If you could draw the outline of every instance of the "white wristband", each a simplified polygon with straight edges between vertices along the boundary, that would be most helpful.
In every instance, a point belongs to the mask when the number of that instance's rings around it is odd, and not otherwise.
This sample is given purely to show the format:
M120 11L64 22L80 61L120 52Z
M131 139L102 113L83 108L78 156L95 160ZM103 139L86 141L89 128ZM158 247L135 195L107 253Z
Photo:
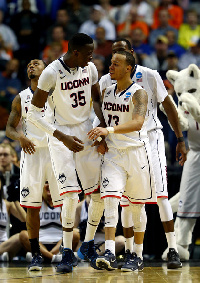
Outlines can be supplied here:
M106 127L107 131L108 129L109 134L114 133L114 127Z

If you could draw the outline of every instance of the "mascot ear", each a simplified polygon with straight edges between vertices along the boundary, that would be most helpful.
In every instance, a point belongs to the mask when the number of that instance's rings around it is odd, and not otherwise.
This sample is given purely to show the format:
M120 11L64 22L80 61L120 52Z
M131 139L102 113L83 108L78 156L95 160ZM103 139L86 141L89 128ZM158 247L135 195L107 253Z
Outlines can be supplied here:
M178 73L180 73L178 71L170 70L168 71L167 71L166 75L168 80L169 80L172 85L174 85L175 81L178 77Z
M198 67L196 67L198 66L194 64L190 64L188 68L189 76L194 78L195 79L200 79L200 71Z

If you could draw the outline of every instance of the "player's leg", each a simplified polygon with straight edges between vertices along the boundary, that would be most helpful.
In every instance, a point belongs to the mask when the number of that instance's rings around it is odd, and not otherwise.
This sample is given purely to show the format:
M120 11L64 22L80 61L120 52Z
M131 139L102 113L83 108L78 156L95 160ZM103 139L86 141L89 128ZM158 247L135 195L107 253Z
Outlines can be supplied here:
M84 241L78 251L77 254L81 259L88 260L93 268L97 269L96 264L96 259L98 256L95 249L94 242L94 237L101 218L102 217L104 208L104 204L103 199L100 198L100 194L99 192L97 193L95 192L91 194L91 199L88 210L88 219L87 224L86 233Z
M109 270L109 271L117 268L117 263L115 255L115 234L116 228L118 221L118 211L119 199L115 197L105 197L104 199L105 213L105 251L104 255L98 257L96 261L97 266L100 268Z
M42 270L42 258L40 250L39 241L39 235L40 221L39 214L42 201L42 189L45 181L43 177L41 148L37 148L35 153L32 155L26 154L22 152L20 164L21 169L20 182L20 203L22 206L27 208L26 225L32 253L33 257L31 264L28 267L29 270Z
M141 271L144 269L143 258L143 254L142 256L143 250L143 245L144 235L146 228L147 219L146 215L145 206L144 204L131 204L130 202L130 212L131 212L134 225L134 238L133 253L127 254L124 265L121 268L122 271Z
M63 243L64 249L62 255L62 261L58 264L57 268L57 272L67 273L72 271L73 267L73 261L74 255L72 249L73 231L75 216L76 209L78 202L78 193L74 192L69 192L64 195L64 197L62 209L62 216L63 236Z
M161 220L165 233L168 245L168 268L180 268L182 265L180 261L176 244L176 239L175 235L174 226L173 214L171 206L168 199L167 182L166 167L167 169L166 161L164 141L164 137L161 130L151 131L153 132L148 133L151 148L153 168L156 184L157 201L159 208L159 212Z

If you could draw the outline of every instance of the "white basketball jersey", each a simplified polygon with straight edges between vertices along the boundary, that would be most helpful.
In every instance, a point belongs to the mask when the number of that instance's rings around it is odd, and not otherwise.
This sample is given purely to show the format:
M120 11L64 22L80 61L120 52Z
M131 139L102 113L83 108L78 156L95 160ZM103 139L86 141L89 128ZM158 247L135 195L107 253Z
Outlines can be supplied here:
M40 224L39 237L39 241L44 244L46 244L57 243L61 238L62 240L62 225L60 219L61 208L60 207L52 208L48 207L44 202L43 200L40 212Z
M76 124L81 123L85 121L89 118L90 114L91 89L92 85L96 83L98 79L98 74L95 65L90 61L87 66L83 68L79 67L75 70L71 70L64 62L62 58L60 58L52 62L43 72L40 77L38 84L38 88L39 88L50 93L48 98L49 106L45 115L48 121L53 124L62 125ZM49 76L52 76L52 72L53 74L54 82L49 82ZM48 86L46 81L44 80L48 80Z
M147 131L150 131L154 129L162 128L162 126L157 116L157 103L162 103L168 94L161 78L157 71L138 65L136 65L134 71L132 75L132 80L143 88L144 88L148 95L148 107L147 114L148 118ZM100 86L100 90L102 91L107 87L117 82L113 80L112 81L109 74L107 74L101 78L99 82Z
M8 215L5 201L3 199L2 202L2 209L0 209L0 242L3 242L7 240L8 239L7 236L6 228L8 220Z
M109 87L105 90L103 102L102 109L104 116L105 121L107 126L111 126L120 125L132 120L132 116L134 107L132 100L133 94L138 90L143 88L133 82L127 89L121 92L116 94L116 89L117 85L116 84ZM109 134L107 138L108 147L115 147L119 149L124 149L128 147L137 146L142 146L147 140L147 132L146 127L147 123L147 119L146 117L141 130L139 131L134 131L130 133L122 134Z
M27 88L19 93L21 100L21 111L22 123L22 127L24 135L32 141L36 146L37 147L46 147L47 145L47 140L45 132L38 128L33 124L29 121L27 119L27 114L33 95L34 92L30 89L32 88ZM40 114L44 115L44 113L42 113ZM41 111L44 112L44 109Z

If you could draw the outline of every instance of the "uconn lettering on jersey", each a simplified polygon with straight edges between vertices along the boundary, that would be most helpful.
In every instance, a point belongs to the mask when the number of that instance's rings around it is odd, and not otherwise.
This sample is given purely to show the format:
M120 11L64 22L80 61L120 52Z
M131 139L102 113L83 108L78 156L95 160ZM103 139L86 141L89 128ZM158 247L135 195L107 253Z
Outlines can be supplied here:
M113 111L125 112L129 112L129 105L122 104L118 104L109 102L104 102L104 110Z
M40 215L40 220L44 219L45 220L59 220L60 218L60 213L58 212L49 212L51 213L47 212L41 212Z
M85 78L72 81L66 82L61 83L61 90L72 90L72 89L81 87L89 84L89 77Z

